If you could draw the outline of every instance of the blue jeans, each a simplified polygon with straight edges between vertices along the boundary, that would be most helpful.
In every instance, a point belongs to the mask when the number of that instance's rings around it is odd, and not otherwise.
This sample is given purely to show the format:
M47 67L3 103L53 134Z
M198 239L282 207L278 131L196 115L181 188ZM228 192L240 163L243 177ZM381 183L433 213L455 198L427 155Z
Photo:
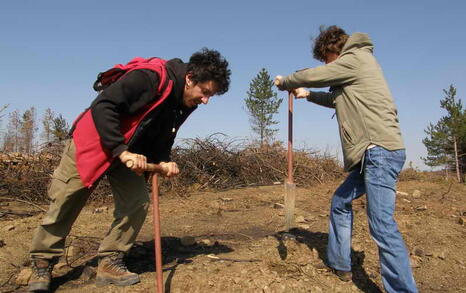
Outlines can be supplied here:
M333 196L330 213L328 245L327 249L328 265L336 270L345 271L351 271L351 244L353 220L352 201L366 193L368 221L371 235L378 246L382 279L386 291L390 293L395 292L418 292L415 283L409 261L409 255L394 218L397 178L405 161L405 150L389 151L382 147L377 146L365 151L362 169L358 168L350 173L344 182L338 188Z

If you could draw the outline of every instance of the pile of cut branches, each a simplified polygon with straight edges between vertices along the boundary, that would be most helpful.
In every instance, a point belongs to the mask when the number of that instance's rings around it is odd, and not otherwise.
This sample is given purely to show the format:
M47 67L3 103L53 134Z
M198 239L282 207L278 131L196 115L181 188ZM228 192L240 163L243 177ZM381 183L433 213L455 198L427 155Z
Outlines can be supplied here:
M162 180L161 192L168 192L187 197L192 191L211 190L220 190L257 185L269 185L278 182L282 183L287 175L286 150L279 142L272 145L261 146L242 140L232 139L225 135L217 133L208 137L182 140L172 151L172 160L178 163L182 174L169 180ZM18 153L10 154L0 154L0 195L31 201L43 202L48 201L46 190L53 170L58 165L63 147L58 144L49 146L39 153L33 156ZM335 158L307 150L294 150L294 178L298 186L307 186L340 178L344 172ZM107 180L103 179L91 197L94 200L105 200L111 193Z
M188 195L191 190L220 190L257 185L268 185L283 181L287 176L287 150L278 142L271 145L259 146L253 143L249 143L243 140L233 140L222 134L217 133L206 138L200 138L185 140L172 151L172 159L177 162L181 169L181 175L169 181L163 180L163 187L180 195L184 194ZM336 158L326 155L322 155L318 152L307 150L294 150L294 173L295 182L300 186L309 186L317 183L321 183L339 178L343 175L343 171Z

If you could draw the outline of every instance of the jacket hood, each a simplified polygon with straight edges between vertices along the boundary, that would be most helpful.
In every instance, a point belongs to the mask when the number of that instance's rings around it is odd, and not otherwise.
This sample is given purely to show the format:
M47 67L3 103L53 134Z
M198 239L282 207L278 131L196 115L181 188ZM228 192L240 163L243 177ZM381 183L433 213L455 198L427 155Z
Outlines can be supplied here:
M372 41L368 35L369 34L361 33L353 33L348 39L342 50L341 54L357 49L364 49L370 51L372 54L374 47Z

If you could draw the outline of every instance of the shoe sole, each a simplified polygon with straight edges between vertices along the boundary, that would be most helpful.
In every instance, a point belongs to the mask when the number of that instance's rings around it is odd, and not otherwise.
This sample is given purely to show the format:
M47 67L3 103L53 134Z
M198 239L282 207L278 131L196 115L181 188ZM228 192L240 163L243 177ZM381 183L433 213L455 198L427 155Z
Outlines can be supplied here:
M48 291L49 289L49 284L41 283L33 283L28 285L28 290L29 292L44 291Z
M100 287L101 286L105 286L111 284L119 286L129 286L140 282L140 280L138 276L124 280L120 280L103 277L96 277L96 279L95 284Z

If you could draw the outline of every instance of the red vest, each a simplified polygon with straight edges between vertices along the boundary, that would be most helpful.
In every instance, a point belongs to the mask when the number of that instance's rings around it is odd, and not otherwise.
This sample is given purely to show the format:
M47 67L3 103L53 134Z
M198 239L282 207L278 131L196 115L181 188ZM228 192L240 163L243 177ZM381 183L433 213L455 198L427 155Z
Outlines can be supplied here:
M111 164L114 158L113 158L110 150L104 148L101 143L90 109L88 109L79 116L75 123L75 128L73 132L73 140L76 147L76 161L77 169L84 186L91 188L97 179L101 177ZM158 58L153 58L147 59L136 57L125 65L119 64L114 67L125 70L125 74L138 69L148 69L157 73L160 80L156 95L161 97L152 103L147 105L145 109L138 114L128 117L122 117L120 121L120 128L126 144L130 140L138 126L145 116L153 110L169 96L173 86L173 81L167 80L168 78L165 66L166 61Z

